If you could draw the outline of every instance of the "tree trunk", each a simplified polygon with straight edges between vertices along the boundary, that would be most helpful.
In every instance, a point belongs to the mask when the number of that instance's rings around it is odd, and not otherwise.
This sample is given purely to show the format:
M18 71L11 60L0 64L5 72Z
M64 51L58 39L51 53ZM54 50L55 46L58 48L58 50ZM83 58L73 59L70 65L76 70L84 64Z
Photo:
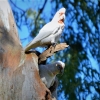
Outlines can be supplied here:
M0 100L51 100L51 96L49 91L42 82L39 75L38 70L38 57L35 53L25 54L21 45L16 26L11 9L7 0L1 0L0 3Z

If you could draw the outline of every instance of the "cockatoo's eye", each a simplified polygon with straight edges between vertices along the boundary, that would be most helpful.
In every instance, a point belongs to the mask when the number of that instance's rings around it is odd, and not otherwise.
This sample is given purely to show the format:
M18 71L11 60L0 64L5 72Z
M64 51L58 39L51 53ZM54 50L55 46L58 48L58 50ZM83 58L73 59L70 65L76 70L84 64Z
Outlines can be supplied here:
M59 14L60 16L64 14L65 13L61 12Z

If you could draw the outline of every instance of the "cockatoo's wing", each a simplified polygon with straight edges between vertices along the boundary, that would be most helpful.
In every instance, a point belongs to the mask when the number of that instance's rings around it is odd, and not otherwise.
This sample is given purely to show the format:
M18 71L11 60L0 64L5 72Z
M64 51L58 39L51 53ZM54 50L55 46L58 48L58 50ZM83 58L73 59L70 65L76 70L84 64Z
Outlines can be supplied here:
M36 42L48 37L49 36L52 34L55 34L58 30L60 26L59 25L59 24L51 22L50 22L44 26L39 32L39 34L35 37L33 41Z
M32 48L37 47L40 45L37 43L44 39L48 37L53 34L54 34L58 31L60 27L58 23L53 23L52 21L48 23L40 30L40 31L38 35L26 46L25 51L27 51Z

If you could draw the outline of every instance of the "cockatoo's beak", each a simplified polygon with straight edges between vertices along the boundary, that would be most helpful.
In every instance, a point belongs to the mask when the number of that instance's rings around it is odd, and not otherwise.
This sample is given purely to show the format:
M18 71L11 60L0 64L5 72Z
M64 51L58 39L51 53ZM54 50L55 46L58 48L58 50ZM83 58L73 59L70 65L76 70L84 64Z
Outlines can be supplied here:
M64 23L65 18L65 14L63 14L60 16L60 20L57 22L61 23Z
M60 61L58 61L58 67L57 65L59 72L59 74L63 74L65 66L65 63L64 63Z
M65 19L65 15L64 13L62 17L61 15L61 19L63 23Z
M63 74L64 72L64 68L61 68L60 73Z
M60 72L60 74L63 74L64 70L64 67L62 66L58 66L58 68Z

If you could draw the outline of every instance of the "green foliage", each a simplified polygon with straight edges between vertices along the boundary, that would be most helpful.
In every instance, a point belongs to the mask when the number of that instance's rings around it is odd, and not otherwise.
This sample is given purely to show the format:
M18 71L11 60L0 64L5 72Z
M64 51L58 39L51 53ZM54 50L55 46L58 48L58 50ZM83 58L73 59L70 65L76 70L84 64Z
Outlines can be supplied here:
M30 23L29 23L31 31L31 36L33 37L37 36L36 35L44 24L45 24L45 22L43 18L40 18L42 17L37 15L40 14L36 11L30 8L30 9L27 10L27 14L26 12L28 18L30 18ZM38 17L37 18L37 16L38 16Z
M61 4L67 9L66 16L67 21L65 23L67 27L66 28L64 32L62 37L63 41L69 44L70 48L68 48L67 52L66 50L61 54L62 52L58 53L58 55L64 55L60 57L58 56L57 55L55 59L57 59L64 60L66 63L66 67L63 76L59 76L60 83L61 83L59 87L59 93L63 91L64 91L65 95L65 98L68 100L85 100L88 95L91 94L92 99L99 100L100 96L100 70L96 71L98 70L93 69L91 63L90 59L95 58L97 58L93 60L96 60L99 66L95 65L96 67L100 67L100 52L99 54L100 48L100 44L99 46L100 38L100 24L99 26L100 20L100 13L98 13L98 9L100 11L99 1L87 0L67 0L69 1L61 0L55 0L57 1L53 1L57 4L55 5L59 5L59 3L63 3ZM89 50L92 56L90 58L89 55L88 50ZM94 87L95 91L91 91L91 87ZM99 91L97 89L98 87ZM74 25L72 24L75 23ZM70 54L70 59L69 57ZM76 27L76 31L75 29ZM82 92L82 96L81 94ZM74 26L75 25L77 26Z

